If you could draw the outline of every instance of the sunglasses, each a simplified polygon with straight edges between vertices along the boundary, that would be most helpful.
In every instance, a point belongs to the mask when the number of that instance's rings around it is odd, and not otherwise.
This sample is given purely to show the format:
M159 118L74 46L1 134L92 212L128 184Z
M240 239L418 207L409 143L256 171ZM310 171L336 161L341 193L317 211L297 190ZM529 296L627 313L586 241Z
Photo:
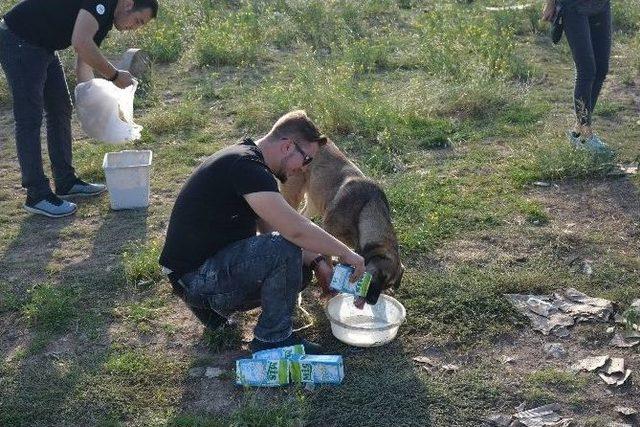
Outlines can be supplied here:
M309 165L313 160L313 157L304 152L301 148L296 142L292 140L294 146L299 153L303 156L303 160L302 165L305 166Z

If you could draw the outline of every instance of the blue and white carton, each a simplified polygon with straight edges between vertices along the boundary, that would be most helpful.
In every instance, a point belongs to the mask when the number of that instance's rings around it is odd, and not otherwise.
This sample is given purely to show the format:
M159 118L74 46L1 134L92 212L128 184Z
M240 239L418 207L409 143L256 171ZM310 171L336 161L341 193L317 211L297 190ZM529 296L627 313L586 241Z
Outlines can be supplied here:
M294 355L290 361L290 374L291 382L318 384L340 384L344 378L344 368L342 356L338 355Z
M247 386L272 387L289 384L289 378L290 362L286 359L242 359L236 361L236 384Z
M346 293L362 297L366 297L372 277L370 273L365 272L361 279L355 283L351 283L349 279L354 270L352 266L344 264L337 264L334 269L334 272L330 284L330 288L342 293Z
M296 344L296 345L271 349L264 350L253 353L253 359L268 359L272 360L279 359L288 359L295 355L305 355L304 346L301 344Z

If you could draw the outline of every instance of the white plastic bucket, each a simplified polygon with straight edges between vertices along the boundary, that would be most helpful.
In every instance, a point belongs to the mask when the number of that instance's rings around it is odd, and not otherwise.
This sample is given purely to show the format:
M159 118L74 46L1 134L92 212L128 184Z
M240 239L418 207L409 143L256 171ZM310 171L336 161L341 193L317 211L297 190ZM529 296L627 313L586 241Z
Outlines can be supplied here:
M111 208L115 210L127 209L144 208L148 207L150 190L149 188L150 176L150 168L152 161L152 151L148 150L125 150L123 151L106 153L103 162L103 168L105 172L106 181L110 197Z

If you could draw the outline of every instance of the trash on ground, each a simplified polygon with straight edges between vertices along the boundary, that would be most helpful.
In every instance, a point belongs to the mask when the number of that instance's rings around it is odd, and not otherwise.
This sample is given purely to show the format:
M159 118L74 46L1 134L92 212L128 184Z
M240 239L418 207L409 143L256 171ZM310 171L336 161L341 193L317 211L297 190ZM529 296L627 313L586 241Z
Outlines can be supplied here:
M515 426L538 427L569 427L574 421L570 418L564 418L557 413L560 409L560 405L556 404L550 404L528 410L518 412L513 416L520 424L510 424Z
M290 369L291 381L299 383L326 384L340 384L344 378L344 368L342 356L338 355L293 355L290 361Z
M620 386L624 384L631 375L631 369L625 369L625 363L623 358L611 358L607 355L603 355L601 356L594 356L583 359L571 366L570 370L574 372L584 371L591 372L596 372L605 383L610 386Z
M488 11L507 11L520 10L524 10L533 7L533 4L517 4L519 5L515 5L496 7L494 7L488 6L484 8Z
M561 293L557 292L551 296L543 295L511 294L505 295L517 309L531 320L533 329L541 332L545 335L552 333L557 336L567 336L566 327L571 326L576 322L590 321L599 322L607 322L613 313L613 305L610 301L599 298L593 298L572 288L568 288Z
M638 414L638 411L634 408L630 407L616 406L615 408L616 412L617 412L625 416L633 416Z
M516 358L511 356L503 355L499 358L499 361L504 364L513 363L515 362Z
M225 371L220 368L216 367L206 367L206 369L204 373L204 376L208 378L216 378L223 374L224 372Z
M247 386L272 387L284 385L294 382L307 384L340 384L344 378L344 366L342 356L338 355L305 355L303 345L293 345L295 346L284 347L265 350L254 353L251 359L236 360L236 384ZM210 368L207 368L207 375ZM215 376L219 376L221 372Z
M420 364L425 364L431 366L437 366L437 362L430 358L425 356L416 356L418 357L414 357L412 360Z
M260 359L242 359L236 361L236 384L249 386L272 387L284 385L290 383L289 374L289 361L285 359L272 360Z
M282 359L280 358L288 359L295 355L303 355L305 354L303 345L299 344L291 346L264 350L253 353L252 358L255 359Z
M455 372L459 370L461 368L457 365L453 364L446 364L442 366L442 368L443 370L449 372Z
M550 185L550 183L543 181L537 181L533 183L534 186L545 187L549 187Z
M543 346L545 352L550 356L554 357L555 358L563 358L567 356L567 352L563 345L559 343L548 343Z
M584 371L591 372L596 370L602 367L607 363L609 359L608 354L603 356L598 356L588 357L579 361L571 367L571 370L575 372Z
M188 372L189 377L195 378L203 376L205 372L205 368L203 367L197 367L190 369Z
M611 358L608 363L604 368L603 366L602 372L606 373L607 375L622 374L625 372L625 366L623 358Z

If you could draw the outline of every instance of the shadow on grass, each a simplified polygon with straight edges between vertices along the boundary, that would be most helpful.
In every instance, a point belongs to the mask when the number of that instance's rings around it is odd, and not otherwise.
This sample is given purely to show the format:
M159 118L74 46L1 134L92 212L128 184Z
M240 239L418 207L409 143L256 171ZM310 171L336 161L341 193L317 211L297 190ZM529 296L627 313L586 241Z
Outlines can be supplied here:
M33 296L26 307L32 304L36 321L27 322L28 328L24 329L24 318L16 317L24 333L11 345L3 332L2 341L3 358L0 364L0 373L3 379L0 395L0 425L95 425L109 418L112 408L103 401L87 400L86 377L100 372L107 356L110 342L109 329L111 311L122 297L123 271L120 254L129 241L146 239L147 211L133 211L115 212L109 211L95 234L91 253L81 260L68 265L54 277L49 278L51 285L46 285L38 300ZM2 264L10 266L1 273L23 277L40 276L56 247L65 243L58 236L62 228L73 223L73 218L46 223L38 218L27 218L18 236L5 255ZM25 257L32 250L35 255Z

